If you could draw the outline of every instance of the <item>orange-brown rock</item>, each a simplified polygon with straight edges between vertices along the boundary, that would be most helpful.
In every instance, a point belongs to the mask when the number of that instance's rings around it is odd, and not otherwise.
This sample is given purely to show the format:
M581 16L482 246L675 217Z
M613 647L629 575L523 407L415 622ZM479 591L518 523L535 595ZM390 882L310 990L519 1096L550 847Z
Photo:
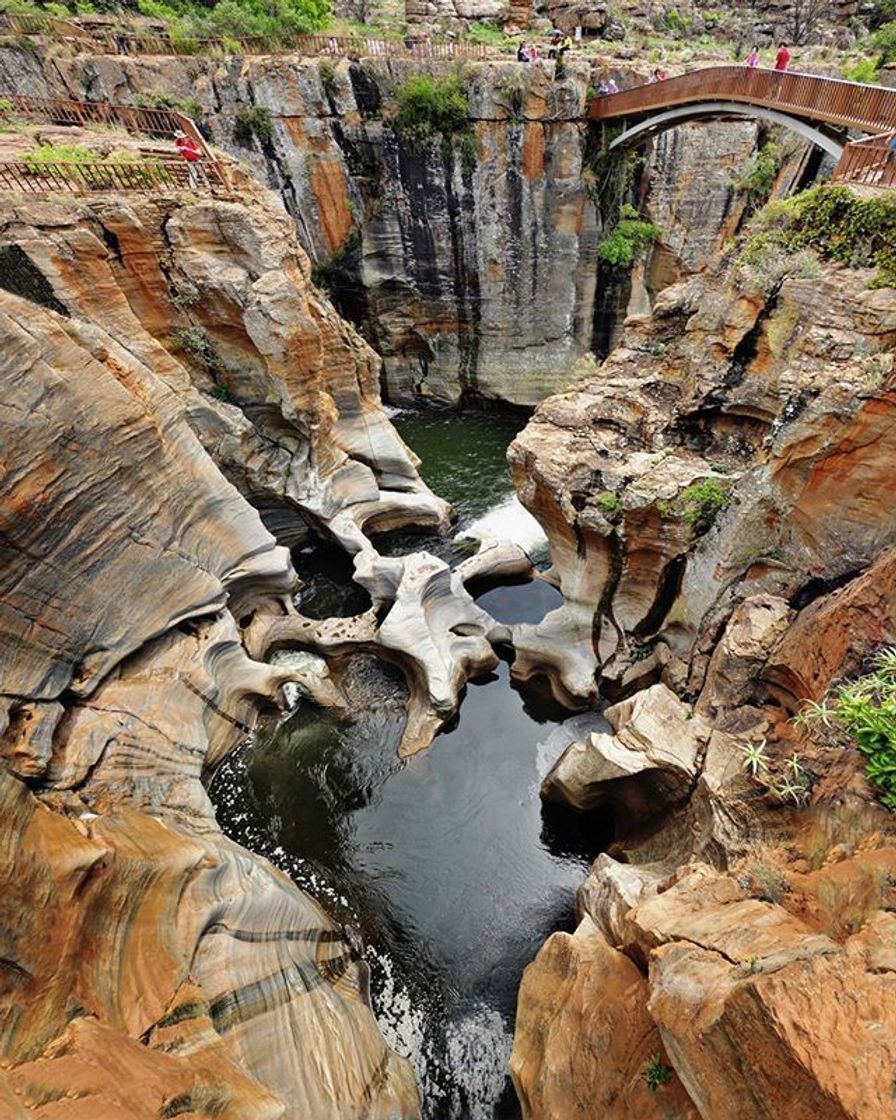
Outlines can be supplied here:
M517 1024L510 1069L526 1120L632 1120L697 1120L698 1114L675 1076L652 1092L644 1078L650 1062L665 1064L665 1055L657 1027L646 1010L647 980L629 958L611 947L587 917L573 934L553 933L525 971L519 997Z
M347 536L378 515L409 517L414 501L441 517L442 507L417 481L412 461L378 407L369 352L308 289L306 267L280 220L249 198L246 205L171 198L127 204L109 196L94 210L38 200L8 213L4 244L17 247L16 268L3 279L23 293L0 292L3 482L0 494L3 564L0 574L0 710L2 893L0 900L0 1062L9 1112L45 1117L199 1115L317 1120L416 1118L420 1106L410 1066L385 1046L368 1005L366 971L321 909L275 868L220 835L201 780L303 671L251 658L240 626L257 617L290 617L296 578L287 555L225 471L291 536L305 531L306 518L345 521ZM172 355L168 332L185 322L173 298L188 278L202 294L203 344ZM233 402L215 400L209 391L215 377L231 376ZM388 488L403 477L406 490L393 505ZM154 262L158 250L171 267L167 279Z

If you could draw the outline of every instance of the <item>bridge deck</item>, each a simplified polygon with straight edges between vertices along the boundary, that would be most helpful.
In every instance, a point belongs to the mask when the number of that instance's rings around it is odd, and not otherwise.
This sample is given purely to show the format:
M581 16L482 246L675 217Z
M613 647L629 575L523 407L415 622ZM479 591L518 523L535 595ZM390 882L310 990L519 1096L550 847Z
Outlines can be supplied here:
M663 109L706 101L733 101L774 109L808 120L850 128L869 133L881 133L896 128L896 90L795 72L784 72L741 66L723 66L703 69L593 100L589 110L590 119L603 121L624 118L636 120Z

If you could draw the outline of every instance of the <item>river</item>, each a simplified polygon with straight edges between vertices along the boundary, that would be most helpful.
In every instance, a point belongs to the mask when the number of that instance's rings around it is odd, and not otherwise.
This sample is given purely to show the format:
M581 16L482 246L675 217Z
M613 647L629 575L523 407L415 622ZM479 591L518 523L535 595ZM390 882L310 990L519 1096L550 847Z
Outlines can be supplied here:
M366 655L354 658L349 684L358 718L345 725L302 706L287 722L269 724L219 770L211 790L225 832L277 863L344 925L370 964L374 1009L386 1039L413 1062L421 1086L426 1120L514 1120L521 1114L507 1074L516 998L522 970L552 930L574 928L574 892L606 837L574 814L542 808L538 783L569 737L555 723L563 714L514 689L504 661L487 680L469 685L459 715L429 749L406 761L397 759L405 693L401 675ZM376 542L381 550L395 553L425 547L454 562L473 548L465 534L509 537L537 551L545 549L541 530L515 499L503 455L522 420L494 414L425 413L396 415L395 424L421 459L424 479L458 509L457 535L452 539L404 532ZM295 562L307 584L301 608L317 615L363 611L366 597L349 583L350 565L327 548L298 551ZM487 591L477 601L502 622L536 621L559 602L559 593L541 580Z

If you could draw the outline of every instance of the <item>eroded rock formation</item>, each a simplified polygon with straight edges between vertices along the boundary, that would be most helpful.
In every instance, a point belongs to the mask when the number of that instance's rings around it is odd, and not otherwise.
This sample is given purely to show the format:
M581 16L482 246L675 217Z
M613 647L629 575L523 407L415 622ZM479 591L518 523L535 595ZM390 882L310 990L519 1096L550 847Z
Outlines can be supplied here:
M648 214L665 231L646 265L620 286L598 276L596 251L608 213L600 214L595 199L607 169L594 170L598 144L582 117L589 91L610 68L623 87L647 80L649 65L568 61L564 78L556 81L552 63L528 67L499 60L465 65L461 81L469 100L470 126L451 137L413 137L396 126L397 90L422 72L455 81L454 65L389 58L322 60L286 56L234 59L92 56L44 58L0 45L0 92L97 98L125 104L165 94L189 106L217 145L237 157L284 199L304 247L336 294L340 311L357 324L383 358L385 387L391 401L475 402L483 398L530 406L568 386L575 362L590 351L596 330L610 334L627 309L644 311L663 286L704 269L735 229L745 206L734 184L758 143L755 123L729 122L688 126L658 139L641 184ZM797 152L782 169L782 187L795 179L803 156Z
M491 623L442 564L379 559L366 541L364 528L447 521L448 508L419 481L413 459L379 408L376 356L310 287L308 262L296 244L290 220L245 184L241 202L180 197L96 199L89 205L33 200L5 204L0 245L8 262L0 295L3 401L0 748L3 755L4 902L3 1094L14 1114L80 1116L86 1111L131 1116L180 1112L238 1117L414 1117L420 1108L410 1067L384 1046L367 1003L366 969L319 907L269 864L225 839L218 831L202 778L252 727L260 709L283 706L283 685L292 681L323 702L338 701L338 680L262 659L280 646L316 647L292 601L298 582L285 547L310 533L331 534L363 556L375 605L366 621L371 644L405 666L413 688L408 737L419 747L452 712L467 674L492 665ZM406 618L419 610L412 650L381 621L386 608Z
M661 292L651 317L631 317L620 345L593 377L542 405L511 449L521 498L541 520L551 540L554 578L568 602L526 633L518 671L551 675L559 696L586 679L588 657L606 692L635 694L608 711L613 732L577 735L546 779L542 794L615 815L616 842L597 862L579 892L580 925L574 936L554 934L525 973L512 1068L527 1118L587 1116L587 1099L601 1099L609 1116L648 1115L765 1120L782 1115L860 1120L893 1115L894 962L886 946L896 907L896 826L868 783L859 753L831 726L805 727L791 721L803 700L817 699L896 638L892 587L894 520L886 482L895 413L896 292L868 287L868 272L820 267L812 280L783 279L765 295L729 266ZM613 1061L603 1061L608 1023L613 1025Z

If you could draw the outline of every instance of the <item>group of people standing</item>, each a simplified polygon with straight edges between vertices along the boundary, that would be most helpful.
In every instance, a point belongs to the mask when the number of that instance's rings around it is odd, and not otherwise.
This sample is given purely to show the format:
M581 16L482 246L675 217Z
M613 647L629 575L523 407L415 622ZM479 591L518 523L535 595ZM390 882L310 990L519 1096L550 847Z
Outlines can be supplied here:
M551 34L550 41L546 54L547 59L562 60L566 52L572 48L573 42L571 36L555 27ZM534 62L542 58L538 46L522 41L517 52L517 62Z

